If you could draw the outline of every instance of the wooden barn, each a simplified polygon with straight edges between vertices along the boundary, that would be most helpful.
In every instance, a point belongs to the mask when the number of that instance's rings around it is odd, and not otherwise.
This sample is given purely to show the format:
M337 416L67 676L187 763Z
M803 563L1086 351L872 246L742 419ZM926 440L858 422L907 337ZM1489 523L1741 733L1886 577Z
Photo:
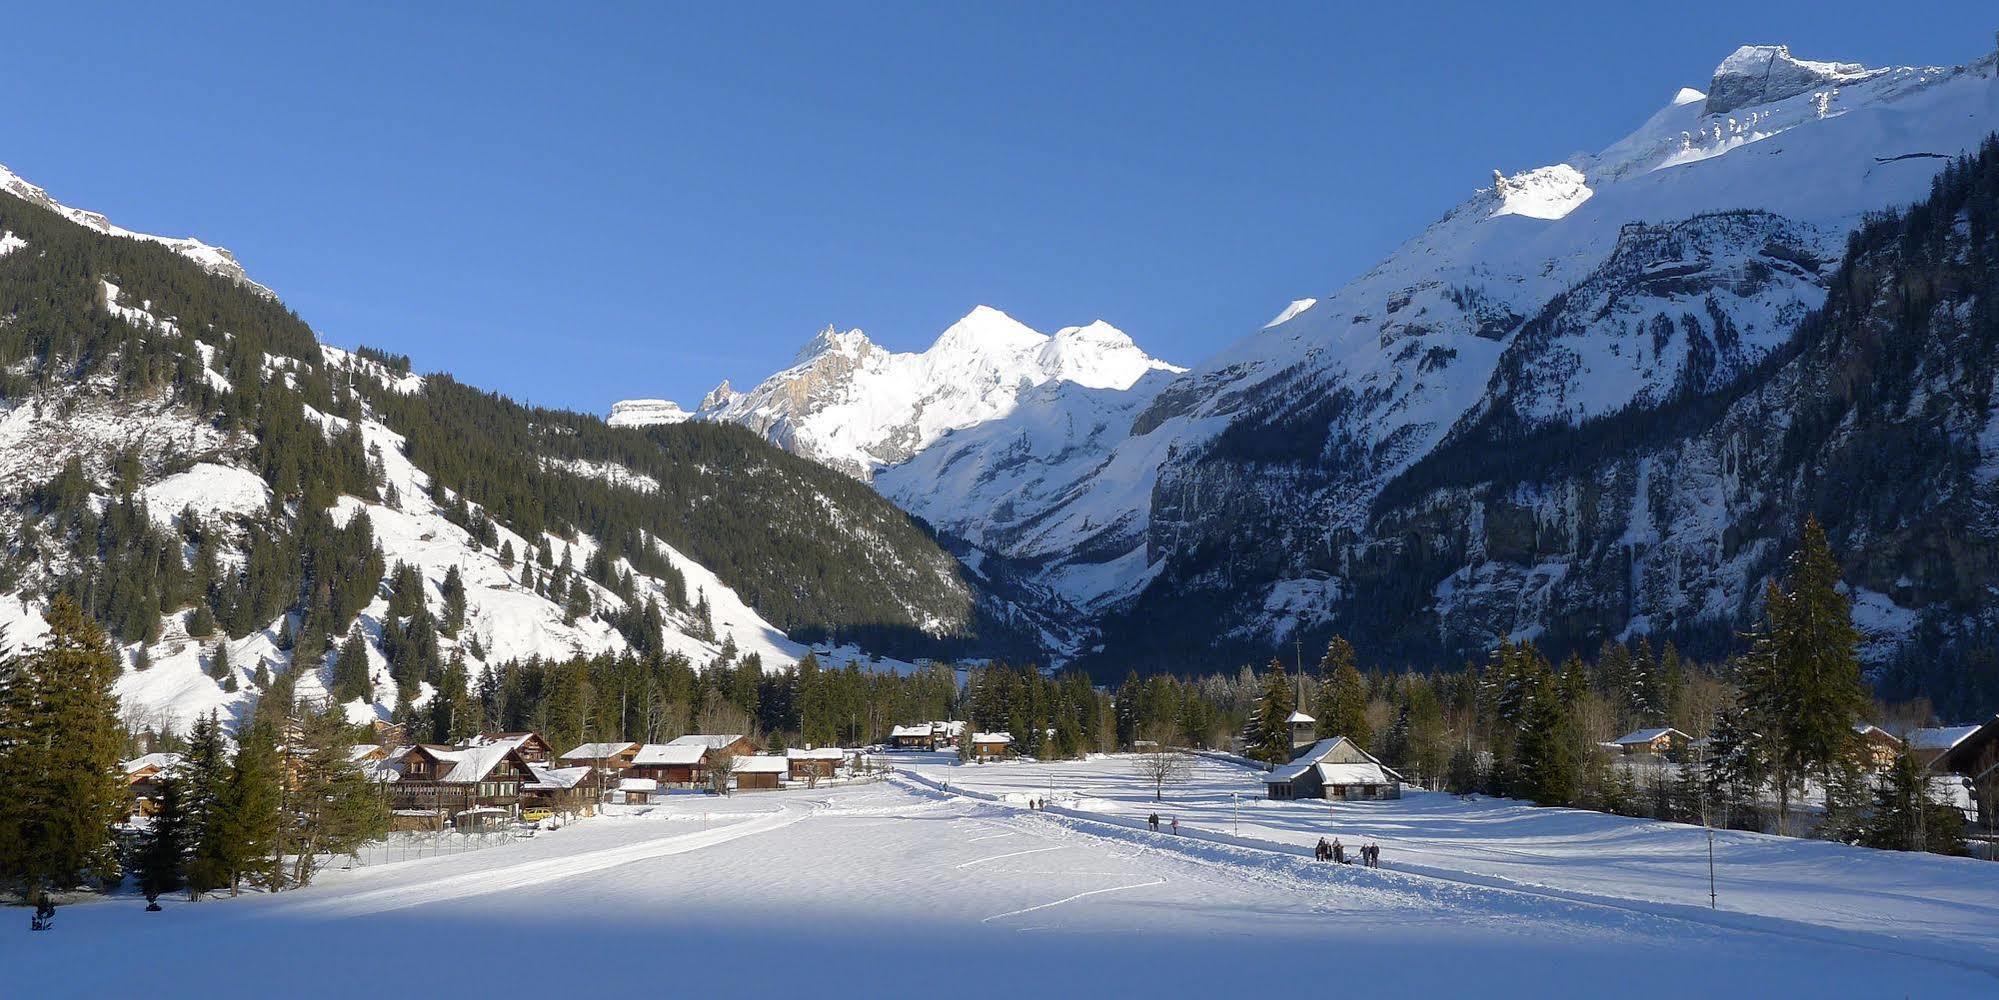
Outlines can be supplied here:
M631 766L641 744L635 742L597 742L582 744L556 757L556 763L563 767L592 767L608 772L621 773Z
M697 745L645 744L639 746L623 775L628 778L644 779L656 782L658 787L692 787L702 781L705 771L706 748Z
M1872 770L1884 770L1893 764L1906 747L1903 741L1880 727L1866 723L1860 723L1853 726L1860 741L1864 762Z
M1960 775L1970 782L1976 803L1978 821L1983 825L1993 825L1999 818L1999 717L1995 717L1952 743L1949 749L1932 765L1932 769Z
M928 723L913 725L898 725L893 727L890 734L890 744L895 750L936 750L938 746L938 735L934 726Z
M972 760L985 761L1004 759L1013 753L1013 739L1008 732L991 732L989 733L975 733L970 737L972 748Z
M588 766L557 767L539 764L529 764L531 779L521 785L521 809L545 808L564 815L594 815L600 775L596 768Z
M1268 798L1276 799L1329 799L1352 800L1395 799L1401 798L1402 776L1345 737L1335 737L1314 743L1291 761L1264 776Z
M792 780L832 779L846 759L846 751L836 747L813 749L792 749L785 752L789 765L789 775Z
M743 755L735 758L733 768L736 789L741 791L779 789L783 778L790 771L788 758L774 755Z

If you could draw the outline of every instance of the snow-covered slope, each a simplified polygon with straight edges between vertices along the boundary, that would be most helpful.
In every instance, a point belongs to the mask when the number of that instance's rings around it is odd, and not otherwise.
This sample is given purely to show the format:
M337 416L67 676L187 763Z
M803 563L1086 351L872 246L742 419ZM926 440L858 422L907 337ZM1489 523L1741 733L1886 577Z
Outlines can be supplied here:
M674 401L659 399L622 400L614 404L607 420L610 425L636 427L682 423L695 415L683 409Z
M791 367L740 393L724 382L698 407L698 418L740 423L790 451L864 478L911 458L951 432L973 427L1011 414L1027 392L1047 385L1085 390L1125 390L1150 372L1181 370L1145 354L1124 333L1101 321L1047 335L1029 328L996 309L980 306L945 330L926 352L893 353L875 344L859 329L840 332L829 326L800 350ZM683 411L664 401L627 401L614 406L613 422L657 423Z
M250 279L231 252L190 237L179 238L165 237L131 231L118 226L99 213L73 208L56 201L43 189L26 181L0 164L0 190L54 211L79 224L103 234L147 241L164 245L200 265L203 269L229 278L244 286L269 295L269 290ZM10 249L6 236L0 233L0 255Z

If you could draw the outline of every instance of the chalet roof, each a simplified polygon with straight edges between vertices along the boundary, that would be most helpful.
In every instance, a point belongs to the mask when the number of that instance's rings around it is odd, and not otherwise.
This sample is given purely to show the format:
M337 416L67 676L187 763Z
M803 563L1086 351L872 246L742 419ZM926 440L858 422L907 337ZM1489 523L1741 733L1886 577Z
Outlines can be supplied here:
M598 761L614 757L639 745L633 742L593 742L582 744L558 756L558 760Z
M1882 728L1869 723L1857 723L1852 727L1857 734L1865 738L1876 739L1884 739L1899 745L1904 741Z
M837 747L824 747L815 749L788 749L785 755L787 759L829 760L838 761L844 760L847 752Z
M470 784L483 780L506 758L517 751L521 741L502 739L470 743L461 748L442 747L426 744L419 748L440 762L451 766L441 771L437 781L448 784Z
M1938 759L1975 781L1984 781L1994 769L1989 767L1982 773L1973 773L1970 768L1976 766L1980 746L1990 742L1999 731L1999 715L1977 727L1971 727L1971 731L1958 739Z
M172 752L153 752L123 763L123 771L128 777L148 768L166 770L182 763L183 755Z
M1295 711L1286 719L1287 723L1294 724L1301 724L1316 723L1317 720L1312 716L1301 711Z
M634 766L689 766L699 763L709 748L704 745L676 743L667 744L645 744L640 746L632 761Z
M588 766L566 767L553 768L538 764L530 764L529 769L534 780L523 784L523 790L534 791L560 791L574 788L588 778L594 769Z
M379 744L352 744L349 749L349 760L356 762L363 761L383 749Z
M934 729L930 723L906 726L900 725L894 726L891 731L891 738L902 738L906 737L923 738L933 735Z
M679 737L669 742L667 746L697 746L707 749L722 749L746 738L740 734L692 734Z
M1008 732L984 732L973 734L972 739L973 744L988 743L996 743L1009 744L1013 743L1013 737Z
M1341 736L1321 740L1308 747L1287 764L1281 765L1263 776L1264 783L1287 783L1316 768L1321 779L1329 784L1376 784L1402 780L1401 776L1358 745ZM1324 761L1340 744L1347 744L1354 751L1364 757L1366 761L1349 763Z
M622 778L618 784L618 790L626 792L649 792L656 791L658 787L658 780L647 778Z
M786 757L771 755L742 755L735 759L733 770L736 774L753 773L782 773L788 770L789 763Z
M406 745L392 748L383 759L365 763L362 774L370 780L382 782L394 782L400 780L403 758L417 747Z
M1970 736L1981 727L1976 725L1933 727L1919 728L1910 732L1907 739L1908 746L1915 750L1938 751L1949 750Z
M1672 727L1653 727L1634 731L1616 739L1614 743L1621 746L1650 743L1662 737L1676 734L1683 739L1688 738L1686 734Z

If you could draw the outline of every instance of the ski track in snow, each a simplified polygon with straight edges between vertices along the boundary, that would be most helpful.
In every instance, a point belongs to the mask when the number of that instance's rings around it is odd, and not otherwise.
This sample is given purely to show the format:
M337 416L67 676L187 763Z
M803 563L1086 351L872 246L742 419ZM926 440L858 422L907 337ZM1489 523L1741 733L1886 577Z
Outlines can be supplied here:
M1168 884L1166 879L1156 879L1150 881L1083 891L1054 901L994 915L983 918L981 923L988 923L997 920L1050 908L1091 896ZM1068 873L1072 874L1105 874L1103 873Z

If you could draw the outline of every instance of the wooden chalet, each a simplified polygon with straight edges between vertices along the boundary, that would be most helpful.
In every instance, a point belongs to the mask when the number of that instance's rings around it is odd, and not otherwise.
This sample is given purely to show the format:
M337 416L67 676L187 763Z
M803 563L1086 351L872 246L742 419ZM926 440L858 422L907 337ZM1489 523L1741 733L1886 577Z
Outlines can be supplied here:
M890 746L898 750L926 750L933 751L938 748L938 733L932 724L925 723L910 726L898 725L893 727L890 734Z
M1663 755L1675 752L1687 746L1691 739L1688 734L1671 727L1656 727L1633 731L1611 742L1626 755Z
M513 814L519 804L523 785L533 780L532 763L522 751L531 747L530 734L476 737L462 746L420 744L406 749L394 760L393 779L389 784L392 810L414 813L425 810L437 815L455 817L470 810L490 808Z
M980 733L976 732L971 735L972 759L979 761L1001 760L1013 754L1013 739L1009 733L1001 732Z
M1999 819L1999 717L1995 717L1954 742L1932 765L1932 769L1960 775L1970 782L1976 803L1979 823L1989 825Z
M661 786L659 781L649 778L627 777L618 780L613 794L624 804L645 804L651 802Z
M1959 744L1977 732L1982 727L1975 725L1928 727L1911 730L1905 740L1910 751L1923 766L1944 770L1938 766L1939 761Z
M1881 728L1867 723L1859 723L1853 727L1859 739L1863 761L1869 769L1878 771L1888 769L1905 750L1905 744L1901 739Z
M1335 737L1318 741L1293 758L1291 762L1275 769L1264 776L1268 798L1273 799L1324 799L1355 800L1400 799L1403 777L1347 738Z
M705 777L706 748L697 745L643 744L634 753L632 762L623 772L624 778L652 781L655 787L694 787Z
M601 775L597 768L588 765L565 767L536 764L529 764L531 780L521 784L521 809L545 808L564 815L594 815L597 801Z
M481 734L466 741L466 747L478 747L490 744L509 744L515 748L521 759L529 763L549 763L554 757L554 748L541 735L531 732L502 732Z
M167 752L151 752L122 764L128 787L128 815L153 816L157 810L161 787L169 772L181 764L182 754Z
M743 791L780 789L783 778L789 773L790 764L788 758L781 756L753 754L735 757L733 767L735 789Z
M593 767L606 772L621 773L631 766L641 744L634 742L597 742L583 744L568 751L556 758L556 763L563 767Z
M806 781L833 778L847 757L846 751L836 747L814 749L791 749L786 752L786 758L789 763L789 777L794 780Z

